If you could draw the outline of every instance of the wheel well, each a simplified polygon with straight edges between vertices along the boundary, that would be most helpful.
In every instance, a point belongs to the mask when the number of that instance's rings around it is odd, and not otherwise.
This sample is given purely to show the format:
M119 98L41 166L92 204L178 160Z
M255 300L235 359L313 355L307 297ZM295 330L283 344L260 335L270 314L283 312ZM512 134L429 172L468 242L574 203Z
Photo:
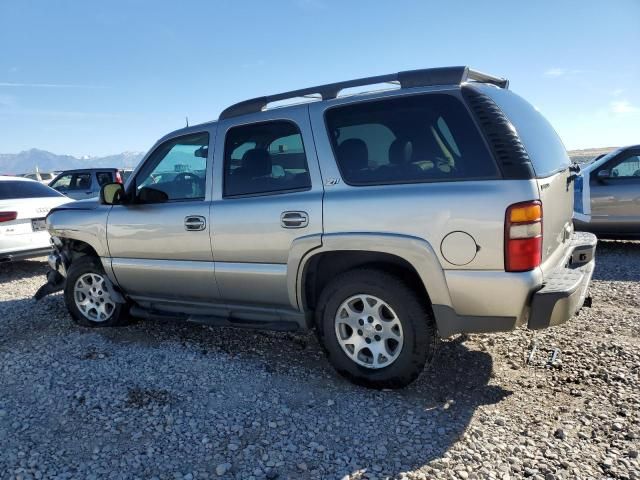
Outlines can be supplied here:
M78 240L67 240L66 245L68 249L71 256L71 260L83 256L93 256L99 259L99 256L96 251L92 246L85 242Z
M414 289L420 298L429 302L428 292L415 268L407 261L401 257L388 253L364 251L333 251L314 255L306 264L302 279L303 306L305 311L315 310L319 296L329 281L341 273L361 267L375 268L401 277Z

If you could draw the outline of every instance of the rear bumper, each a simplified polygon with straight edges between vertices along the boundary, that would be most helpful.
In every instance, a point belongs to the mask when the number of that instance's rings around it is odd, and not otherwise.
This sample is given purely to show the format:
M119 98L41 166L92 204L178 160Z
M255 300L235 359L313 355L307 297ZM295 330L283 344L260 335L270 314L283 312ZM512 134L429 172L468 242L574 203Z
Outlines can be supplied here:
M576 232L573 238L570 254L565 264L547 276L543 287L532 296L531 306L528 324L528 328L536 330L562 324L578 312L584 304L588 288L595 266L595 252L597 240L594 234L583 232Z
M432 305L440 336L445 337L458 333L485 333L505 331L524 325L531 329L540 329L564 323L583 306L595 264L594 257L597 240L594 234L583 232L575 232L556 268L535 269L527 272L513 273L501 271L471 271L459 270L446 272L446 278L453 305Z

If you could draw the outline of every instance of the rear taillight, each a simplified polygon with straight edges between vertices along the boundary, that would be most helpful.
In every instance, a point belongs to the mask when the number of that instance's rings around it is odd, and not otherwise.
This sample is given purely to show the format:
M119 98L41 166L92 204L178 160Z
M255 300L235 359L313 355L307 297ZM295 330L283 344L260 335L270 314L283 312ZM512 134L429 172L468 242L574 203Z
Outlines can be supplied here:
M509 206L506 212L505 223L505 270L511 272L519 272L531 270L539 266L541 262L542 252L542 205L540 201L531 201L516 204Z
M0 212L0 222L6 222L15 220L17 217L17 212Z
M118 183L122 184L123 182L121 175L119 171L117 171L115 175L115 179L116 183Z

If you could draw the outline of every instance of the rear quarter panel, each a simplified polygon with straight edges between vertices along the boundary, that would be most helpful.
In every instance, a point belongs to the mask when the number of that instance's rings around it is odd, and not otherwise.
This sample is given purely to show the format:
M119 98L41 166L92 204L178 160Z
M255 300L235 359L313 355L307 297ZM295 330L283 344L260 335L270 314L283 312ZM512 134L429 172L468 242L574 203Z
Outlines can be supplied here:
M502 180L460 181L371 186L351 186L344 183L337 167L325 124L324 114L327 109L337 105L355 101L351 98L309 105L315 142L325 187L324 208L324 234L351 232L376 232L402 234L424 239L431 245L444 269L459 270L504 270L504 224L506 208L511 204L540 198L535 180ZM472 261L465 265L453 265L442 256L441 244L446 235L457 231L464 231L473 237L478 247L477 253ZM451 92L451 87L436 87L427 90L434 92ZM404 94L394 92L379 95L375 98Z

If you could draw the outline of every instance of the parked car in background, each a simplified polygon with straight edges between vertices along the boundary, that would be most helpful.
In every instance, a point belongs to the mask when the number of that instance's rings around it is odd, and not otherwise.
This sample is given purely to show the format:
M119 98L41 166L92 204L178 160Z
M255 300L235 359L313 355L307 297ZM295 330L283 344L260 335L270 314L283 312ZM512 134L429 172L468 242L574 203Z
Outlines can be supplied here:
M41 256L50 252L51 248L50 236L45 227L45 217L53 207L59 206L70 201L67 197L52 189L36 181L19 177L0 176L0 262Z
M50 186L68 197L78 200L92 198L98 196L102 185L115 182L120 183L124 183L130 174L132 170L109 168L94 168L92 169L86 169L66 170L59 174L50 184Z
M577 230L592 232L604 238L640 238L640 144L617 149L606 155L597 158L582 167L579 175L575 182L574 223Z
M26 178L37 181L46 185L49 185L54 178L60 173L58 172L34 172L32 173L28 173L20 175L21 177Z
M36 297L64 288L66 305L75 321L87 327L114 326L128 321L128 315L291 331L316 328L321 343L336 370L354 382L376 388L398 388L413 381L433 357L438 338L464 332L498 332L524 325L537 330L566 322L583 306L594 267L595 236L572 231L573 189L571 164L563 145L548 121L529 103L509 90L507 80L461 66L411 71L324 85L241 102L224 110L217 121L180 129L163 137L145 157L126 186L114 182L103 186L99 202L79 202L55 209L46 219L57 250L48 258L52 270ZM340 90L395 81L396 89L339 97ZM268 110L268 104L314 95L320 101Z

